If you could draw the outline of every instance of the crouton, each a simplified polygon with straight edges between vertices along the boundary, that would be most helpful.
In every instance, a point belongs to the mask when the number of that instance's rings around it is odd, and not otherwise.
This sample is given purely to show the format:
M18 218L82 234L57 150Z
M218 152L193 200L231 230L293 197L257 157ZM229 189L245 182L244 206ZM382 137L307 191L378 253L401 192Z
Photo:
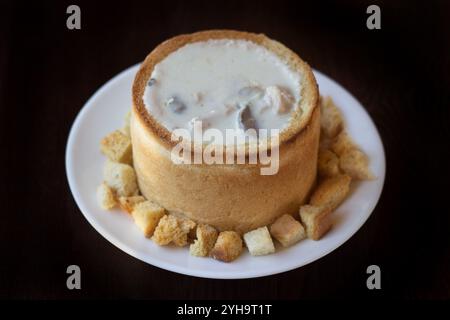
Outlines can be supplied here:
M324 149L319 151L318 158L318 174L323 177L330 177L338 175L340 173L339 168L339 159L336 155L336 154L329 150Z
M130 214L132 213L132 211L136 204L140 203L145 201L145 198L142 196L133 196L129 197L119 197L118 201L120 208Z
M349 135L344 131L342 131L331 144L331 148L333 152L339 156L341 156L345 151L356 148L356 146Z
M196 225L194 222L188 219L180 218L173 215L165 215L159 222L157 226L153 235L152 240L159 245L167 245L171 243L175 244L177 246L184 246L188 244L188 234Z
M196 234L197 238L194 243L190 245L190 254L194 256L199 256L203 257L208 256L216 241L218 236L218 231L214 228L208 225L201 224L196 227Z
M136 224L142 231L146 237L150 237L153 235L154 231L160 220L165 214L165 209L155 203L151 201L142 201L144 202L137 203L134 207L132 211L132 216Z
M225 231L220 233L216 242L213 248L210 253L210 254L214 259L219 260L225 262L230 262L236 259L241 253L243 249L243 245L242 240L240 236L237 232L231 231Z
M308 238L315 240L319 240L324 234L330 230L332 224L331 217L331 207L322 207L307 205L305 205L300 208L299 213L302 223L306 227L306 231Z
M104 179L108 186L116 191L117 196L128 196L137 195L139 192L137 183L136 176L134 169L130 165L108 161L107 160L104 170Z
M333 101L329 96L325 98L321 97L320 110L321 108L321 131L323 135L329 138L333 138L342 130L343 126L343 122L341 114L339 110L335 105Z
M366 180L371 179L374 177L369 168L369 161L367 156L361 151L357 149L350 149L345 151L341 155L339 159L339 164L342 171L350 176L354 179Z
M314 190L310 200L310 204L316 206L327 206L333 209L337 207L345 198L349 190L351 179L351 177L347 175L338 175L338 176L327 178L320 182L318 186Z
M122 132L117 130L104 137L101 141L101 152L107 156L111 161L128 164L132 164L132 149L130 137L126 135Z
M114 192L104 181L97 189L97 199L99 204L101 208L105 210L109 210L115 207L116 205L116 200Z
M331 145L333 141L333 139L327 138L322 135L320 136L319 145L319 150L329 150L331 149Z
M305 229L301 223L296 220L289 214L285 214L277 219L270 227L270 232L272 236L276 239L285 247L291 246L306 237L306 233Z
M244 234L244 240L247 247L251 255L255 256L266 255L275 252L275 248L270 234L267 227L266 226L253 230Z

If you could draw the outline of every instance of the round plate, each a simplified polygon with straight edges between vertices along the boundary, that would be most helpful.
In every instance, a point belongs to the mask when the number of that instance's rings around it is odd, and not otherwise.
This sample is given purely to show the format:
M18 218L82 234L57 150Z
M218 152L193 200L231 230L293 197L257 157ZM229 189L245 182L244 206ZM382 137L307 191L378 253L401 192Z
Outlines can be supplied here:
M118 209L109 212L101 210L96 200L96 188L102 181L102 169L106 159L99 151L99 141L107 134L123 126L125 116L130 109L132 83L139 66L135 65L122 72L106 83L92 96L79 113L71 129L66 150L66 170L71 191L81 211L92 226L111 243L132 256L155 266L178 273L200 277L229 279L258 277L279 273L301 267L326 255L344 243L360 228L370 215L378 201L383 187L385 172L385 157L382 142L375 126L367 113L358 101L341 86L318 71L314 71L322 96L330 95L342 111L347 127L348 132L369 157L371 169L376 176L376 180L353 183L351 193L342 205L334 211L335 221L332 230L319 241L304 240L289 248L284 249L277 245L277 250L275 254L265 256L253 257L246 251L233 263L225 263L209 258L202 258L190 256L188 248L160 247L144 237L135 225L131 217Z

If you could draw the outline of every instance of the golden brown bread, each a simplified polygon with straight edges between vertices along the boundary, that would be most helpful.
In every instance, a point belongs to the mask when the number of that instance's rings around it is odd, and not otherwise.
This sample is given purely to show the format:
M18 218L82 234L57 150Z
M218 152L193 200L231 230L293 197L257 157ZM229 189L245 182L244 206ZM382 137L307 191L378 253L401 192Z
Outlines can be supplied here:
M190 251L191 255L204 257L209 255L209 253L213 247L216 242L218 235L217 230L210 226L201 224L197 226L196 231L196 236L197 238L194 243L190 245Z
M270 227L270 232L272 236L276 239L285 247L290 246L306 237L306 233L304 228L302 224L296 220L290 215L285 214L277 219Z
M127 164L114 162L108 159L104 167L103 174L104 180L107 185L114 190L117 197L126 196L138 195L139 191L135 171L133 167Z
M331 138L335 137L338 133L342 131L343 127L343 123L342 116L340 111L334 103L331 97L321 97L320 101L321 115L321 126L322 134L327 138Z
M118 202L121 209L130 214L131 214L134 208L137 204L145 201L145 198L142 196L131 196L129 197L119 197Z
M236 259L241 253L243 249L243 243L241 238L239 234L233 231L222 231L219 235L215 244L210 254L214 259L219 260L225 262L230 262Z
M265 226L245 233L243 236L246 246L252 256L257 256L270 254L275 252L275 248L270 234L268 228Z
M373 179L374 177L369 168L369 160L366 154L356 148L354 149L345 150L340 156L339 163L340 167L343 172L349 175L354 179L365 180Z
M312 195L310 200L310 204L316 206L322 206L329 207L332 209L336 208L345 198L349 191L351 177L347 175L338 175L333 177L327 178L320 182L320 183L315 189Z
M327 149L321 149L320 151L319 149L318 160L318 174L323 177L331 177L339 174L340 173L339 166L339 159L336 154L335 154L331 151Z
M153 235L152 240L159 245L168 245L170 242L177 246L184 246L188 244L188 235L193 228L197 225L193 221L186 219L180 218L173 215L165 215L160 219L158 224L155 230Z
M130 138L126 134L119 130L117 130L104 137L101 141L101 149L102 153L106 155L111 161L128 164L132 164L132 158L131 143Z
M104 182L102 182L102 183L97 189L97 200L101 208L105 210L109 210L115 207L117 203L116 202L116 196L114 190L110 187Z
M332 151L339 156L341 156L345 151L356 148L356 147L352 139L348 134L346 131L343 131L338 134L336 138L332 141L331 146Z
M175 37L159 45L145 60L136 76L133 86L133 107L131 121L131 135L133 147L133 160L141 192L146 198L155 200L171 212L178 212L197 222L210 225L220 230L234 230L242 233L270 224L278 217L286 213L294 214L305 201L316 178L318 144L320 131L320 111L318 107L318 92L316 83L310 67L294 53L279 43L262 35L226 30L213 30ZM145 86L154 66L172 52L187 43L221 38L249 40L268 48L295 70L302 73L302 94L301 105L294 110L290 126L280 134L280 160L278 173L270 176L260 175L261 164L253 165L176 165L171 161L170 152L173 144L170 140L170 132L157 123L144 106L142 98Z
M306 230L308 237L313 240L319 240L325 233L329 231L332 225L331 216L331 207L321 206L304 205L300 208L299 213L302 222L306 228Z
M131 214L136 224L141 230L144 233L145 237L151 237L160 220L165 214L165 209L153 202L148 200L146 201L140 202L135 205L134 206Z
M205 41L216 39L224 39L247 40L264 47L277 55L292 69L302 73L302 98L300 102L300 108L296 108L293 112L290 126L280 134L280 141L287 141L298 135L309 123L313 112L318 104L319 98L318 89L315 78L309 65L305 62L295 53L280 43L267 37L263 34L258 34L232 30L208 30L189 34L185 34L177 36L165 41L156 47L145 59L136 75L133 85L132 92L133 110L136 114L137 118L144 122L144 126L163 143L167 147L171 147L175 146L176 142L171 141L171 132L159 123L147 110L142 99L146 85L156 64L157 64L171 53L189 43Z

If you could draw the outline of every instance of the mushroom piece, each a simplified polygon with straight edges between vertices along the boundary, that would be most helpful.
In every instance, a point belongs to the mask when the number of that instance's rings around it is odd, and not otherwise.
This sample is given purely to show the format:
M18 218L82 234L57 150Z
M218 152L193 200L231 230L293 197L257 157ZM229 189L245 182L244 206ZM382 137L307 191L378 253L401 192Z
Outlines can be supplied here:
M251 110L248 104L239 110L237 118L238 124L238 128L243 129L241 130L253 129L257 129L257 124L255 119L252 114Z

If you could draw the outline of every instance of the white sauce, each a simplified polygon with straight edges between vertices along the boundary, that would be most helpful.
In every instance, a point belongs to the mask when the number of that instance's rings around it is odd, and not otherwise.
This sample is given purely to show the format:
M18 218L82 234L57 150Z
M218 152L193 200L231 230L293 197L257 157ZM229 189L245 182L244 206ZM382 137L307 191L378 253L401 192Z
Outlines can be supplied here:
M187 44L169 55L162 61L156 65L151 76L150 84L146 86L143 99L147 109L157 121L171 131L177 128L184 128L192 130L192 123L196 120L203 120L203 128L216 128L225 133L225 129L232 129L253 127L257 129L283 129L288 125L291 113L297 106L301 98L301 75L292 71L280 58L265 48L249 41L223 39Z

